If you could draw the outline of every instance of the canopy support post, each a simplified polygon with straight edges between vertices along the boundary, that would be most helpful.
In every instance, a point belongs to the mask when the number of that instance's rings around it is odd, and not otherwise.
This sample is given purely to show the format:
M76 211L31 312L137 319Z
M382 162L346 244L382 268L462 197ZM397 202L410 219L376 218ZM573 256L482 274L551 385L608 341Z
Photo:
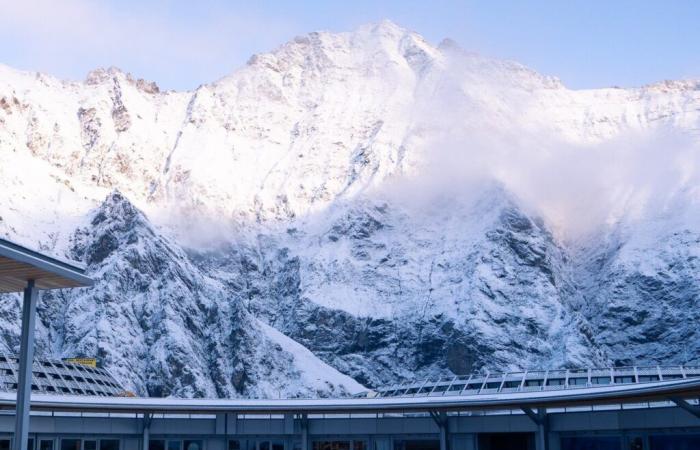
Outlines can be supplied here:
M536 450L547 450L549 446L548 444L549 438L549 423L546 409L538 407L537 412L528 407L521 407L521 410L537 425L537 432L535 438L535 446Z
M32 383L32 374L34 350L36 307L38 290L36 289L34 280L29 280L25 289L23 301L20 352L20 360L16 408L15 429L13 445L13 450L27 450L31 391Z
M150 446L150 435L151 417L151 413L144 412L143 417L143 443L142 450L149 450Z

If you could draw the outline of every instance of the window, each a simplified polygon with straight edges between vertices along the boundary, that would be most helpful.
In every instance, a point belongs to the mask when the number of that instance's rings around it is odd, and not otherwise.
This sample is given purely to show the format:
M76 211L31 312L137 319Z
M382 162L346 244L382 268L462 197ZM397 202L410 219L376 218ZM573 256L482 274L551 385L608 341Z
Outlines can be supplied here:
M102 439L104 440L100 440L99 450L119 450L119 443L120 441L116 439Z
M239 440L229 440L228 445L228 450L241 450L241 444Z
M350 450L350 441L314 441L312 448L314 450Z
M202 440L184 440L183 443L184 450L203 450Z
M0 450L9 450L10 448L10 440L8 439L0 439Z
M165 441L163 440L149 440L149 450L165 450Z
M570 386L575 385L586 385L588 382L588 378L578 377L576 378L569 378L569 384Z
M39 450L53 450L54 444L53 440L40 440L39 443Z
M541 386L542 384L542 380L540 379L533 379L529 380L526 380L525 382L525 386L531 387L534 386Z
M61 441L61 445L60 449L63 450L81 450L81 440L79 439L62 439Z
M181 450L181 441L168 441L168 450Z
M597 384L601 385L606 384L610 384L611 380L609 376L604 376L600 377L591 377L591 383L593 384Z
M34 450L34 439L32 438L28 438L27 449L30 450Z
M561 450L621 450L621 445L620 438L615 436L592 436L590 437L578 437L562 438L561 443Z
M556 378L552 378L554 379L548 379L547 381L547 385L550 386L560 386L564 385L564 379Z
M84 440L83 443L83 450L97 450L97 441L95 440Z
M522 381L506 381L504 385L504 388L517 388L520 386L521 382Z
M673 435L654 435L650 436L650 444L651 450L683 449L696 449L700 448L700 434L687 434L685 435L679 434Z
M639 382L641 383L645 382L658 381L659 379L658 375L639 375L638 378Z
M632 376L616 376L614 379L616 384L625 384L634 383L634 377Z

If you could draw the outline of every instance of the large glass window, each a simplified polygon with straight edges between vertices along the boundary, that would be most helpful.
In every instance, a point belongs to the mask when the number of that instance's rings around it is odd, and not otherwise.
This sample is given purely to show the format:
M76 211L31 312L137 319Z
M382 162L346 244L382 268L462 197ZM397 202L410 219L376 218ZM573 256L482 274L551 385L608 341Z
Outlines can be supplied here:
M572 437L562 438L561 443L561 450L621 450L621 438L614 436L592 436L590 437L583 436L579 437Z
M241 442L238 440L229 440L228 445L228 450L241 450Z
M149 440L149 450L165 450L165 441L163 440Z
M39 443L39 450L53 450L54 445L54 441L52 440L40 440Z
M271 444L271 450L284 450L284 442L282 441L272 441Z
M184 450L203 450L202 440L184 440L183 443Z
M0 439L0 450L9 450L10 448L10 440L8 439Z
M174 441L168 441L168 450L181 450L181 441L176 440Z
M83 450L97 450L97 441L95 440L84 440L83 443Z
M687 434L683 435L677 434L679 435L656 435L650 436L650 444L651 450L683 450L700 449L700 434Z
M79 439L62 439L61 442L61 450L81 450L81 440Z
M350 450L351 441L313 441L313 450Z
M104 440L100 440L99 450L119 450L119 443L120 441L116 439L102 439Z
M440 444L438 440L427 439L425 440L394 440L394 450L439 450Z

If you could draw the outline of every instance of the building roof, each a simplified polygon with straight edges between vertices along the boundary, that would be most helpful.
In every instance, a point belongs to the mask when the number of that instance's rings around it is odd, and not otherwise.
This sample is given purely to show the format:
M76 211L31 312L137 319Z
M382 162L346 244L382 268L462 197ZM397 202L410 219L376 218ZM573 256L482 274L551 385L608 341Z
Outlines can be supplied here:
M330 414L401 412L502 410L527 407L534 408L544 407L549 408L662 401L672 398L696 398L700 393L700 378L689 378L678 380L631 384L600 386L558 391L516 392L487 395L464 395L445 397L339 398L301 399L204 399L93 397L68 395L33 395L31 399L31 410L135 413L177 413L208 414L228 412L243 414L325 413ZM13 409L16 401L14 394L0 392L0 409Z
M0 238L0 293L20 292L26 287L29 280L34 280L36 288L42 290L91 286L94 282L85 275L85 267L80 264L45 255L39 252Z
M86 366L65 361L55 361L35 358L33 363L32 374L32 394L51 394L99 396L115 396L123 394L125 391L106 369ZM0 391L15 392L19 384L19 358L11 355L0 354Z
M535 370L500 373L491 373L487 372L447 378L422 380L382 387L357 395L369 397L423 397L465 395L469 394L488 395L498 393L565 390L578 389L600 385L645 383L657 381L666 381L690 378L700 378L700 365L680 366L622 367Z

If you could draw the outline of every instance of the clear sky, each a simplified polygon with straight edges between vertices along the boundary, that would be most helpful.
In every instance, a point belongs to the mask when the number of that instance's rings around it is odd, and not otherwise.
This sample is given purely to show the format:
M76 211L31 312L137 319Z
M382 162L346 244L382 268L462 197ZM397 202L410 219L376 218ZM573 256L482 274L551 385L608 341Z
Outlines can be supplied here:
M420 33L434 44L448 36L466 49L486 55L517 60L545 74L559 76L568 87L636 86L663 79L700 78L700 1L607 0L511 1L453 1L427 0L373 1L367 0L323 1L317 0L259 1L69 0L0 0L0 63L26 70L38 70L69 79L82 79L91 68L114 65L139 77L155 81L165 89L191 89L224 76L244 64L251 54L272 49L297 35L316 30L345 31L364 23L388 19Z

